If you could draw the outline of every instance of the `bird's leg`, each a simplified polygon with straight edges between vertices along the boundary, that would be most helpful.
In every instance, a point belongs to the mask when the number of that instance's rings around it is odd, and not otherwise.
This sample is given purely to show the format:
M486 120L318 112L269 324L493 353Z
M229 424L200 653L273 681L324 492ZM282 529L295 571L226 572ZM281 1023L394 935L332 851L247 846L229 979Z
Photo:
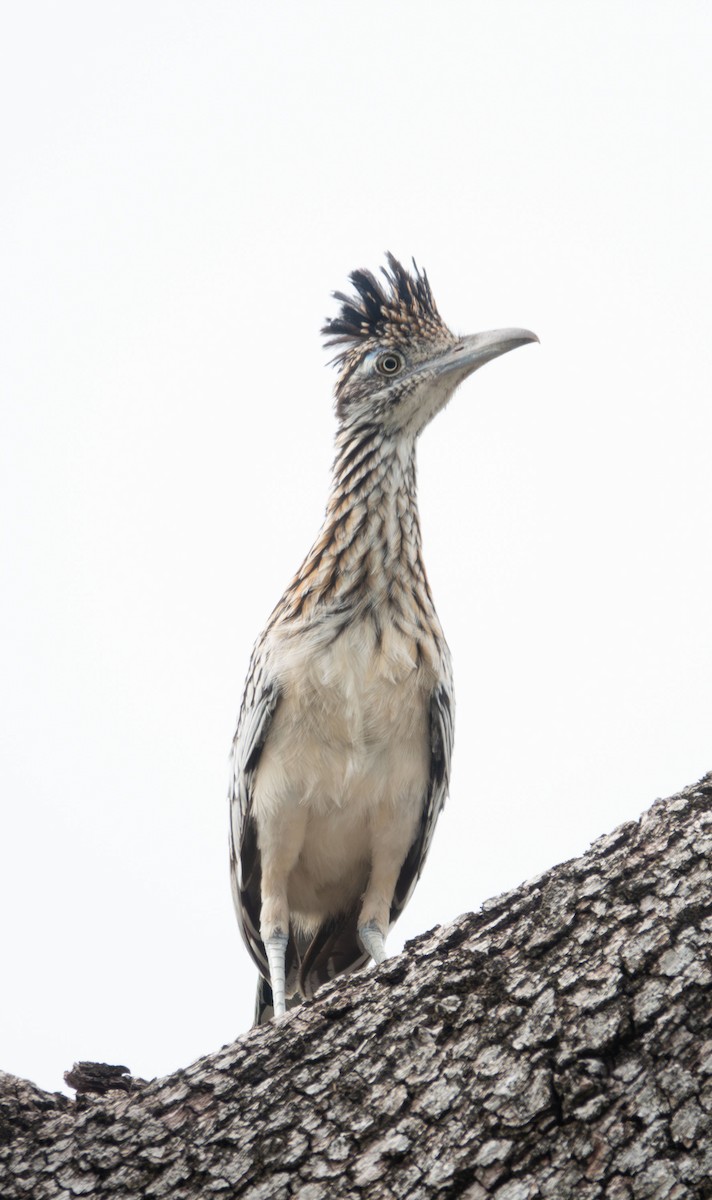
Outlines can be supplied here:
M397 881L412 838L412 832L408 826L393 825L392 821L382 818L374 821L371 851L371 871L367 888L364 895L357 925L358 936L364 948L378 965L385 959L385 939L389 929L391 905Z
M286 1011L285 981L285 964L288 934L277 928L265 942L265 947L267 955L273 999L274 1016L279 1017L284 1015Z
M376 964L383 962L385 958L385 941L384 934L374 919L365 924L358 927L358 935L364 947Z
M286 875L279 879L270 881L269 873L263 880L262 886L263 900L261 913L260 934L265 948L269 969L270 983L273 995L273 1005L275 1018L284 1015L286 1010L286 954L289 938L289 912L286 885Z
M288 882L290 874L296 863L303 844L306 825L306 809L297 804L281 812L280 820L265 824L261 832L261 855L262 863L260 935L265 947L269 969L275 1018L284 1015L286 1010L285 968L290 922L288 895Z
M386 805L373 816L371 830L371 871L357 924L358 935L364 948L377 964L385 960L385 939L389 929L391 908L394 894L403 863L414 838L418 813L415 805L410 805L410 820L393 821L391 807Z

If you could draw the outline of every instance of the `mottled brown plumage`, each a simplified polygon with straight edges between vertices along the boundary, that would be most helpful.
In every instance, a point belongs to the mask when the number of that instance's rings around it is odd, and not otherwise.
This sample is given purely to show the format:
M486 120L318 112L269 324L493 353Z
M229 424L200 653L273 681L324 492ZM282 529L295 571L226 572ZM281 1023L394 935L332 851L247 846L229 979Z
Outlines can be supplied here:
M277 1013L284 1011L284 996L311 995L324 980L383 957L385 936L408 899L420 873L448 787L454 709L450 656L436 612L423 563L416 497L415 445L420 431L447 402L460 382L485 361L536 337L524 330L508 330L459 340L440 319L425 272L409 272L390 254L382 283L366 270L352 273L353 296L336 293L341 312L324 327L328 345L339 347L336 406L339 423L332 483L322 530L255 645L233 748L231 847L233 888L241 930L262 977L258 999L258 1020L272 1013L271 979Z

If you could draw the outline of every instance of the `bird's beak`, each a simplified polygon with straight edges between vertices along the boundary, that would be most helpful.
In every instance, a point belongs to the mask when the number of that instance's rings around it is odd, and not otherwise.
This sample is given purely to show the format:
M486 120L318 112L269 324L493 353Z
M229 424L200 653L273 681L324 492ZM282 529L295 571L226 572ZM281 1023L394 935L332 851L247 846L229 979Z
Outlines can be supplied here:
M455 374L458 383L484 364L499 356L527 343L539 341L538 336L529 330L513 328L484 332L461 338L457 345L447 350L434 364L437 376Z

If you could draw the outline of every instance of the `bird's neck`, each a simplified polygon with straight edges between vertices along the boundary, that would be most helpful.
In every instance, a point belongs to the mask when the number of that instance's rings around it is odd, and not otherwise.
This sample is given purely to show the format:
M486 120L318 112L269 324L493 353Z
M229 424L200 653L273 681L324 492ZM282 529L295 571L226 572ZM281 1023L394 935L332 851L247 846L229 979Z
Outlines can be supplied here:
M368 427L337 442L332 482L322 534L328 537L336 553L340 552L346 572L359 571L367 581L372 598L392 591L394 586L408 583L421 569L421 539L417 501L415 439L387 437L381 429Z
M378 426L363 426L356 430L342 431L337 439L332 485L321 532L288 591L286 617L297 618L326 612L343 613L404 606L417 611L432 611L432 602L421 556L421 542L416 493L415 439L407 440L387 436Z

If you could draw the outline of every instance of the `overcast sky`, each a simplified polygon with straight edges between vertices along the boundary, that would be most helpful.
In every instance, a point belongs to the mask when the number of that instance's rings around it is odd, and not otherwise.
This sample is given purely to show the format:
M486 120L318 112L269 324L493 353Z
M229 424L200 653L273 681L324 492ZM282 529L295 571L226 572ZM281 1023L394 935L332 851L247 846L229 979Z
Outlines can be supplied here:
M542 340L477 372L421 439L419 487L426 567L454 660L458 704L453 783L426 871L388 949L587 848L591 840L712 768L711 524L712 10L706 2L391 3L35 2L3 6L0 55L3 184L0 193L1 783L0 897L4 931L0 1066L55 1090L76 1058L124 1063L137 1075L161 1075L234 1038L251 1023L255 974L232 915L227 866L227 758L252 643L316 534L326 499L333 440L332 380L318 330L353 267L378 268L387 249L426 266L442 316L460 334L512 324L533 328Z

